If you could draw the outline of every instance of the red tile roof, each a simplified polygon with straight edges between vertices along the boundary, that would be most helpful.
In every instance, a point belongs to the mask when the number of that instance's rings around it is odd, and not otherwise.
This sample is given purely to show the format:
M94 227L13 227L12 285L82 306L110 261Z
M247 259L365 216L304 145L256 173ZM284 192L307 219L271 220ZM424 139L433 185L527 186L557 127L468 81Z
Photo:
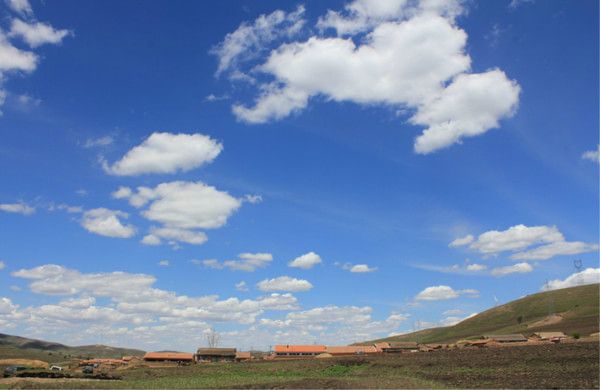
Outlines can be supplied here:
M144 355L144 360L162 360L185 361L190 361L194 359L194 355L191 353L167 352L149 352Z
M356 354L377 353L378 351L375 346L326 346L326 352L333 355L340 354Z
M327 348L323 345L275 345L275 353L325 353Z

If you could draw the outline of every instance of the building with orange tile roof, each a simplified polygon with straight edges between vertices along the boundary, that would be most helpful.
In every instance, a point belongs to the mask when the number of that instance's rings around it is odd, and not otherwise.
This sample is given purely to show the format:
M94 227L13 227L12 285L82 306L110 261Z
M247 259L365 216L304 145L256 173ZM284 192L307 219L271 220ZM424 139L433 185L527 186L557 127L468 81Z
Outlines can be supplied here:
M170 352L149 352L144 355L143 359L146 361L161 361L182 362L194 362L194 354L190 353Z
M354 355L371 354L378 353L377 347L373 346L326 346L326 352L334 356L338 355Z
M305 357L313 357L322 353L326 352L326 345L276 345L274 350L276 357L288 357L292 358Z

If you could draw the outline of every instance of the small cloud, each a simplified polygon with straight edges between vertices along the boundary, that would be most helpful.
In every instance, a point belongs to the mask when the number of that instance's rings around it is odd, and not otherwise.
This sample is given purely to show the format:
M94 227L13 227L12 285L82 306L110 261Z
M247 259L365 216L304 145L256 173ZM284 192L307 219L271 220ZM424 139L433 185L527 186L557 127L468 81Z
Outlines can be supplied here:
M103 137L92 139L94 138L91 138L87 139L85 143L84 142L83 147L89 149L91 148L104 147L112 144L114 141L113 137L109 136L103 136Z
M436 286L427 287L414 298L418 301L430 301L443 300L454 299L459 297L464 296L472 298L476 298L479 296L479 292L477 290L471 289L455 290L449 286L440 285Z
M350 269L350 272L355 273L368 273L376 271L378 269L375 267L371 268L366 264L355 264L357 265L353 265Z
M265 292L275 291L279 291L296 292L307 291L313 288L312 284L306 280L298 279L287 276L283 276L275 278L263 280L257 284L258 289Z
M0 204L0 211L2 211L12 213L16 213L24 215L30 215L34 213L35 211L35 207L30 206L23 202L20 202L16 203L8 203Z
M245 201L252 204L257 204L262 202L263 200L262 196L260 195L258 195L246 194L243 199Z
M243 292L245 292L249 290L249 289L245 281L240 281L240 282L235 284L236 290Z
M532 4L536 1L534 0L511 0L511 2L509 4L509 8L514 10L518 8L522 5L527 4Z
M598 163L600 163L600 144L599 144L596 150L587 151L582 154L582 158L585 159Z
M264 268L272 262L273 258L272 254L268 253L242 253L238 255L239 260L228 260L221 262L216 259L196 260L191 260L192 263L206 268L217 269L224 269L226 268L233 271L238 271L253 272L259 268Z
M578 273L574 273L563 280L558 279L547 282L542 288L543 292L544 291L566 288L581 285L600 283L600 268L588 268Z
M14 285L12 285L9 287L11 291L13 291L17 292L22 291L22 288L20 286Z
M84 189L79 189L74 192L79 196L82 196L83 197L88 195L88 191Z
M369 265L365 264L356 264L346 263L342 264L338 262L335 262L334 265L343 269L349 271L353 273L367 273L374 272L379 268L375 267L370 267Z
M4 261L0 261L0 270L4 269L6 265Z
M313 267L317 264L322 263L322 261L319 255L313 252L309 252L296 258L287 264L289 267L305 269L309 269Z
M529 264L525 262L519 263L509 266L499 267L492 269L491 274L494 276L503 276L508 275L514 273L528 273L533 271L533 267Z
M158 265L162 267L166 267L170 266L170 261L168 260L160 260L158 263Z
M449 244L449 247L455 247L467 245L473 242L474 240L474 236L469 234L469 235L466 236L461 238L458 238L453 241Z
M210 94L206 96L204 100L206 102L215 102L229 99L230 98L226 95L222 95L220 96L214 94Z

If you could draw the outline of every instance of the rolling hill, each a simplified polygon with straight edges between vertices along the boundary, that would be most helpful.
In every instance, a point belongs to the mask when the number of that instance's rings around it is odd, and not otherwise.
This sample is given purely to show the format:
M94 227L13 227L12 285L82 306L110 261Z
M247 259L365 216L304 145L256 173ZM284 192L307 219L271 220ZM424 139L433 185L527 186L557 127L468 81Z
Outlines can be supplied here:
M533 294L480 313L453 326L427 329L407 334L361 343L365 344L382 341L416 341L422 343L451 343L461 339L478 338L485 334L497 334L520 333L527 335L539 331L561 331L570 335L577 333L583 337L599 331L599 298L600 284L587 285Z
M33 359L41 360L53 363L68 360L72 358L85 358L89 357L108 358L118 358L129 355L143 355L144 351L134 349L118 348L101 345L89 345L72 347L57 343L9 335L0 333L0 359L10 358Z

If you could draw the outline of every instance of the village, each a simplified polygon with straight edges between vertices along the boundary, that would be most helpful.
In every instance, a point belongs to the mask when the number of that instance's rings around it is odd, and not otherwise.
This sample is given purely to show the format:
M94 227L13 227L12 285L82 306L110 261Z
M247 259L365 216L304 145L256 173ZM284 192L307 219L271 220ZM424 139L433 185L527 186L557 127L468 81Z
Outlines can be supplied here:
M223 362L240 363L249 361L264 360L322 359L353 356L388 356L398 354L432 352L439 350L474 348L489 348L574 342L578 340L561 332L536 332L527 337L522 334L486 335L478 339L464 340L449 344L440 344L409 342L376 342L370 345L331 346L325 345L297 345L287 344L274 346L273 350L268 352L252 351L239 351L235 348L218 347L208 348L198 348L196 353L172 352L168 351L148 352L143 356L125 356L120 359L106 359L96 358L79 360L76 364L85 373L91 374L97 371L140 366L160 368L197 364Z

